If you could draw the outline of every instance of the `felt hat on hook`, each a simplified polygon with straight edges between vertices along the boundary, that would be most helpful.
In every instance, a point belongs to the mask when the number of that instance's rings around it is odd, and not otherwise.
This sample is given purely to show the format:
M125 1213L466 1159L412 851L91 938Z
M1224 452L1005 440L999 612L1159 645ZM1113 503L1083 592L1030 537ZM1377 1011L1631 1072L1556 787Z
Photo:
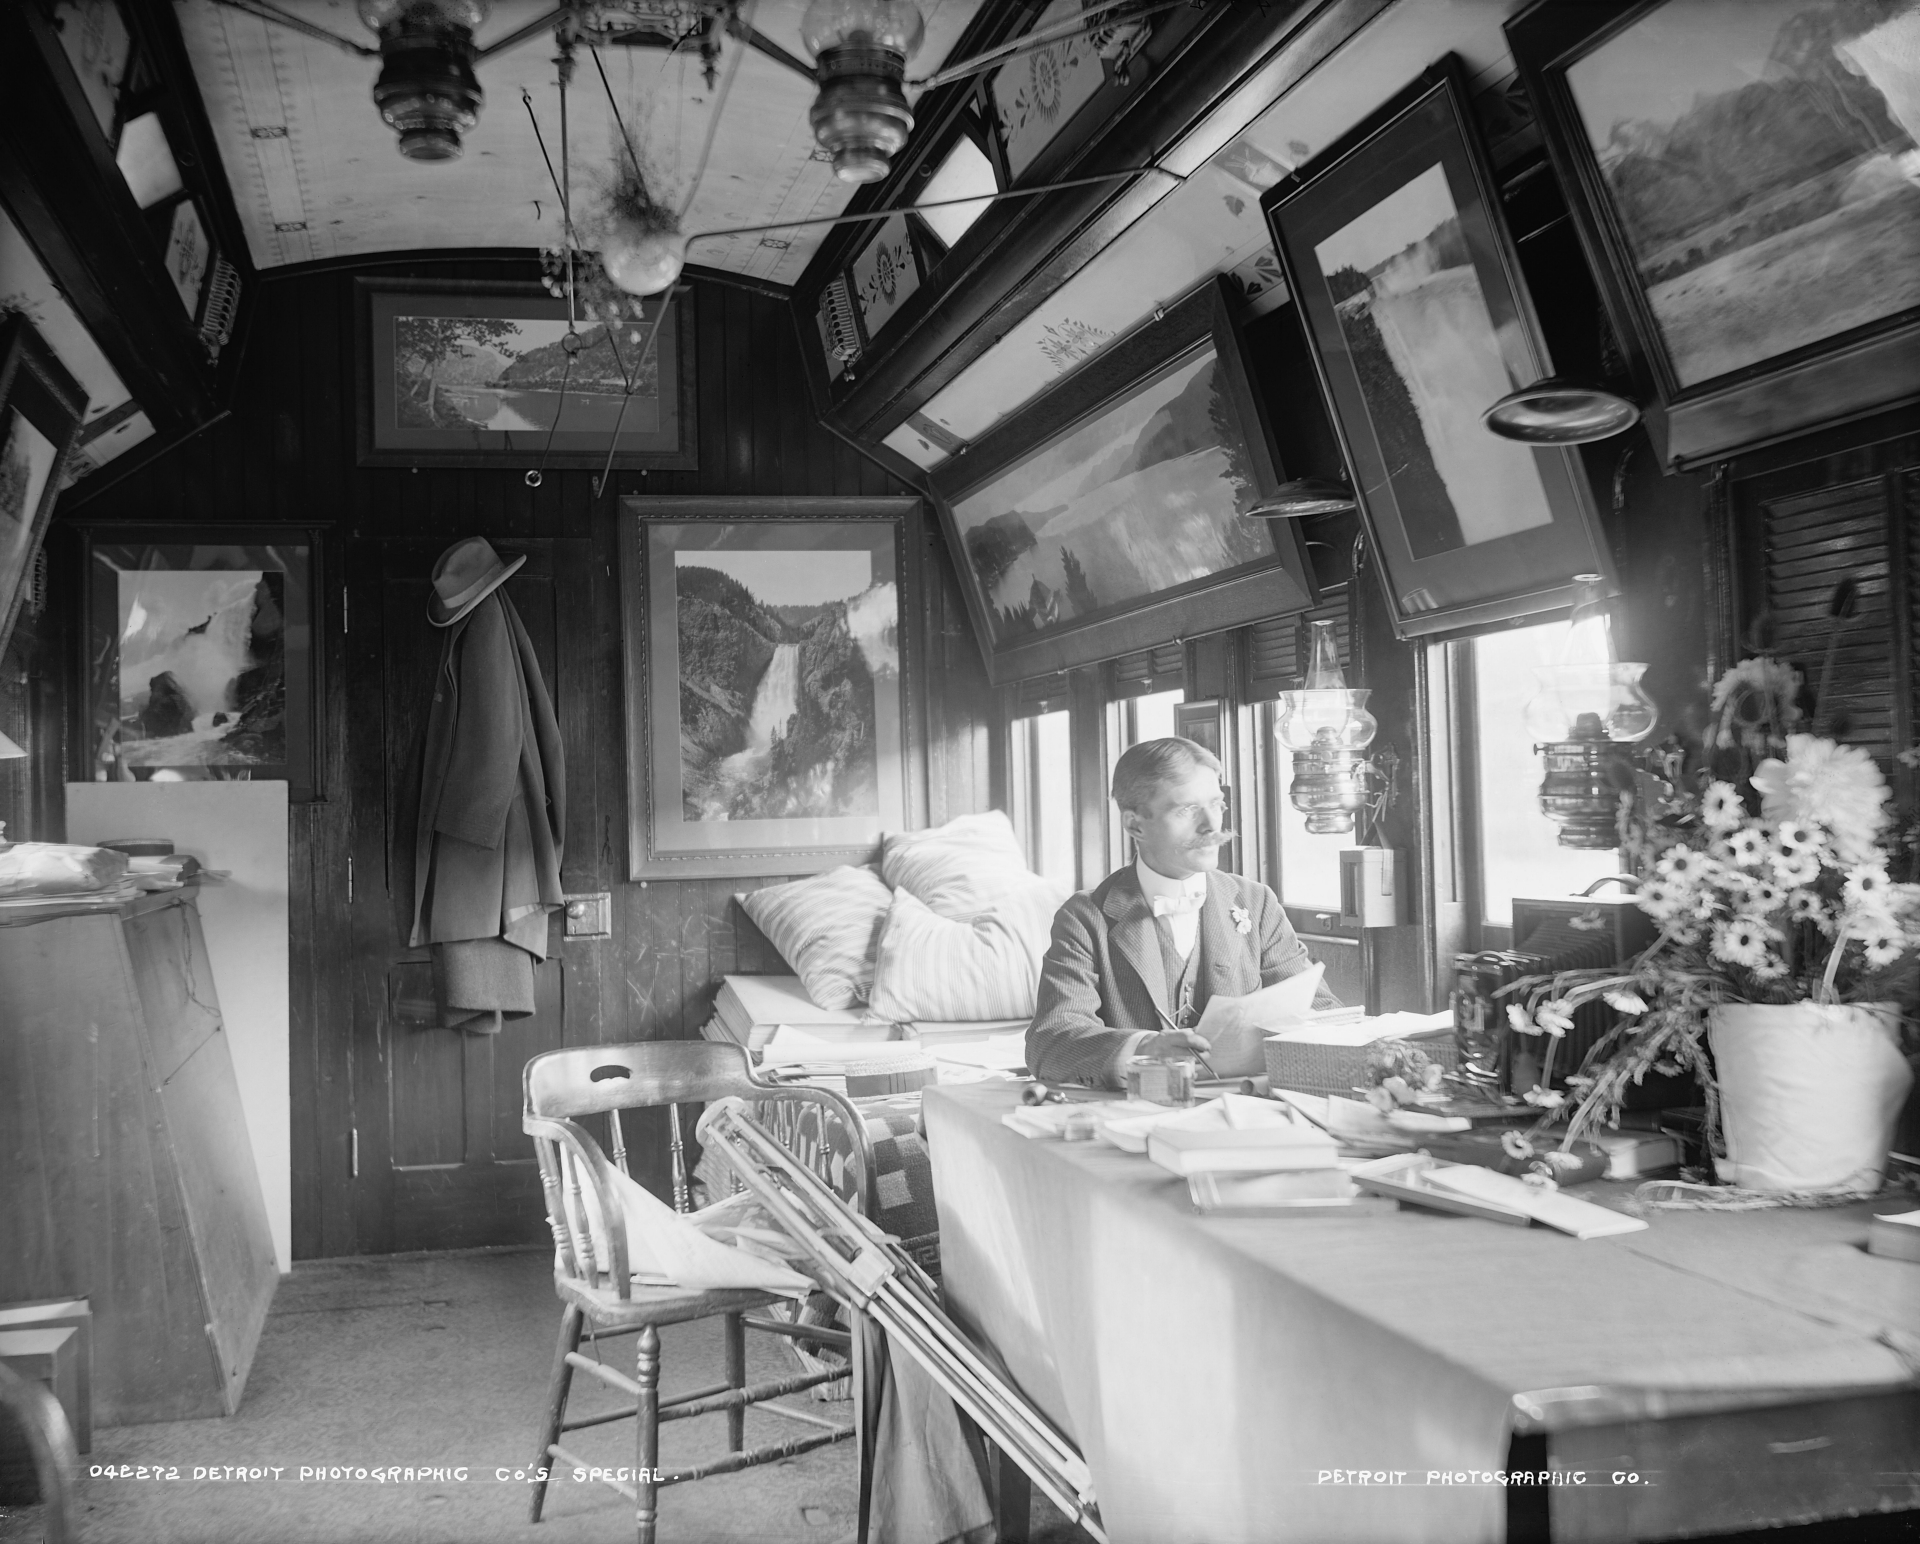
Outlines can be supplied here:
M508 563L503 561L484 538L470 537L455 543L437 558L431 576L433 591L428 603L429 622L438 627L450 626L464 617L526 562L525 554Z

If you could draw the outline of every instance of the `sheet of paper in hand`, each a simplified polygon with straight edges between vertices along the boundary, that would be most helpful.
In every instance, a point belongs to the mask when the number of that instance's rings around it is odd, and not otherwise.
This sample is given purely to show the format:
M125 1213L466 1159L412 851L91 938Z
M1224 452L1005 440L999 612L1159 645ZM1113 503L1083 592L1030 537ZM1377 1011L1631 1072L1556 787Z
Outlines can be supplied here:
M1268 1033L1307 1018L1325 968L1317 962L1304 971L1243 996L1214 996L1208 1002L1195 1032L1209 1041L1208 1061L1221 1078L1259 1075L1265 1071L1264 1038Z

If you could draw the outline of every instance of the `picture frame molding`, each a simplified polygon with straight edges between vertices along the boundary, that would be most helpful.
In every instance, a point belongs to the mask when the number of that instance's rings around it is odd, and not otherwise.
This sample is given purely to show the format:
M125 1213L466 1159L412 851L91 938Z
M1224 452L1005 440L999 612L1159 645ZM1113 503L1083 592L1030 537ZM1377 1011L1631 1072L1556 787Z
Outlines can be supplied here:
M376 396L374 372L379 366L373 333L375 295L400 295L434 299L487 298L553 303L553 298L534 280L397 279L361 276L354 279L355 423L356 465L370 467L519 469L538 463L554 469L601 469L608 461L605 448L585 452L577 450L417 450L378 446L374 420ZM698 407L696 349L695 290L683 287L670 292L679 414L678 449L615 453L610 464L617 470L698 470Z
M806 520L894 524L895 580L900 606L896 637L900 656L898 769L902 829L916 829L923 816L924 760L919 729L924 707L917 687L922 667L918 625L924 530L921 499L914 496L884 497L671 495L628 495L620 497L617 532L627 791L627 876L629 880L743 878L804 875L875 859L887 820L876 814L873 840L855 844L751 846L728 852L662 852L655 840L649 578L646 530L650 525L705 520L743 523Z
M1344 418L1300 272L1276 211L1288 201L1350 170L1353 161L1435 94L1445 94L1460 133L1465 162L1486 225L1473 244L1490 252L1510 303L1536 379L1552 372L1551 360L1502 207L1499 190L1474 123L1465 68L1457 56L1448 53L1354 127L1263 195L1261 202L1292 300L1298 311L1329 416L1354 487L1363 531L1378 561L1381 595L1397 639L1435 642L1469 637L1527 620L1542 621L1569 614L1574 597L1571 579L1542 581L1503 595L1421 611L1403 605L1399 584L1388 568L1390 545L1382 541L1380 519L1368 497L1366 469L1374 457L1357 457L1354 432ZM1598 572L1611 594L1618 594L1618 578L1578 446L1534 446L1534 455L1548 459L1562 488L1564 507L1552 508L1555 522L1568 517L1585 537L1589 556L1573 572ZM1550 506L1554 503L1548 478L1542 478Z
M1309 609L1317 600L1316 582L1297 521L1268 521L1275 547L1273 560L1252 572L1239 571L1189 582L1078 624L996 645L991 618L970 564L952 506L1062 436L1125 401L1149 378L1208 342L1215 348L1226 389L1242 425L1260 493L1271 494L1284 475L1272 434L1269 406L1253 385L1230 291L1223 277L1215 275L1080 366L926 475L943 534L949 544L990 680L996 686L1110 659L1144 648L1231 629L1262 618ZM1296 606L1272 595L1275 572L1284 575L1303 597Z
M327 594L332 574L328 559L331 523L315 522L292 525L212 521L133 521L80 515L71 521L78 538L78 617L74 626L77 689L70 704L70 781L93 781L96 762L94 648L97 632L94 599L94 553L99 546L303 546L307 548L306 603L308 638L303 665L287 657L286 678L290 684L297 677L306 683L306 755L296 758L290 735L284 777L264 779L287 782L289 805L327 803Z
M1666 4L1669 0L1589 0L1577 6L1539 0L1502 24L1608 318L1628 362L1650 434L1664 467L1681 471L1920 400L1920 312L1910 311L1689 387L1680 384L1636 269L1634 258L1566 77L1570 67Z
M7 593L0 595L0 654L5 654L22 610L33 570L83 427L88 398L26 316L16 313L0 318L0 447L4 446L15 411L53 445L53 458L34 510L25 512L27 529L21 569Z

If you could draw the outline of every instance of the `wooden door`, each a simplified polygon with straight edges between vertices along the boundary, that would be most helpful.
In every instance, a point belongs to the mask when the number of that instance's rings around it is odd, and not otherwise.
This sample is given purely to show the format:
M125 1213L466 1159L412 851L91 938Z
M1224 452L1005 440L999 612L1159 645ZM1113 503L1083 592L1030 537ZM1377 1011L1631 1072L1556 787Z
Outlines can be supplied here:
M439 1026L429 952L407 946L413 907L413 861L424 735L445 634L426 619L431 567L446 542L385 541L356 543L348 562L349 743L354 827L350 902L354 979L352 1159L356 1245L364 1253L540 1242L546 1232L534 1150L520 1128L520 1075L528 1058L565 1043L566 966L556 947L536 972L536 1013L492 1035L475 1035ZM557 586L585 564L585 541L499 541L493 544L505 560L528 559L504 587L528 631L563 728L569 767L584 772L586 759L569 732L582 718L569 700L583 685L563 674Z

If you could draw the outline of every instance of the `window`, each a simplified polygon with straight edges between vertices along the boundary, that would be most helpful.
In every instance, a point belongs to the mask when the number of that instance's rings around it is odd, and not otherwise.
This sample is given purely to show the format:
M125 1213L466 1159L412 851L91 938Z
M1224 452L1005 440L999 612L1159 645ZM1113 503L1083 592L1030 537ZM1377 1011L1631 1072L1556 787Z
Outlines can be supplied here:
M1107 704L1106 763L1107 788L1111 787L1112 774L1120 756L1132 746L1147 740L1172 736L1175 732L1175 708L1184 700L1184 688L1178 688L1123 697ZM1133 856L1117 815L1110 808L1108 833L1109 871L1131 860Z
M1010 730L1010 785L1013 824L1024 845L1030 866L1045 877L1071 887L1076 884L1075 822L1070 739L1071 714L1064 708L1014 720Z
M923 206L977 194L990 195L998 191L998 182L990 159L970 135L962 133L939 163L914 201L919 215L950 250L989 206L984 196L977 202L930 209Z
M1470 643L1473 689L1472 709L1480 920L1484 926L1510 927L1514 897L1556 897L1578 892L1595 880L1621 871L1618 852L1574 850L1558 845L1558 827L1539 810L1539 787L1545 771L1523 720L1524 705L1539 689L1533 667L1555 660L1570 624L1557 622L1480 637Z
M1292 806L1290 799L1293 771L1292 754L1274 740L1272 758L1273 776L1268 780L1273 796L1272 814L1278 851L1277 891L1284 906L1338 914L1341 909L1340 851L1357 840L1353 835L1316 834L1307 832L1304 815ZM1273 711L1270 707L1260 715L1261 732L1272 738Z

